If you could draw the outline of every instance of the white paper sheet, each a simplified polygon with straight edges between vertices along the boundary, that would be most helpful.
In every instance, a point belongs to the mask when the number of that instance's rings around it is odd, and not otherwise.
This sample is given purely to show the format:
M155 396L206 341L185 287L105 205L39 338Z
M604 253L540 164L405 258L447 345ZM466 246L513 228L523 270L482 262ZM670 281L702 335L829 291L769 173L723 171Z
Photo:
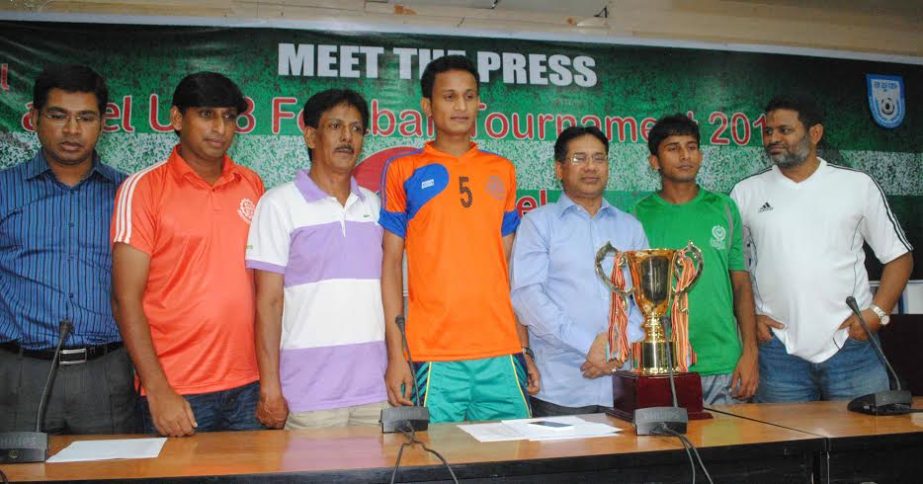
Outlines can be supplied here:
M141 439L97 440L75 441L47 460L47 463L78 462L117 459L132 459L155 458L159 455L167 438L143 438Z
M523 440L525 437L515 430L507 426L500 422L493 423L473 424L468 424L458 425L459 428L469 434L480 442L495 442L506 441Z
M589 422L575 416L564 416L560 417L552 417L502 421L498 423L472 424L458 425L459 428L481 442L492 442L522 440L539 441L599 437L613 435L621 431L618 428L601 423ZM550 428L529 424L536 421L552 421L572 425L566 428Z

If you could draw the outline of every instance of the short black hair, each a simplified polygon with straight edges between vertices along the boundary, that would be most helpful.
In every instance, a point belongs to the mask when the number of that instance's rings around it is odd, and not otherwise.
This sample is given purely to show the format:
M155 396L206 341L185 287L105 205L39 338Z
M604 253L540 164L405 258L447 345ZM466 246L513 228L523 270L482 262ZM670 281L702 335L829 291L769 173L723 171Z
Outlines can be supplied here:
M329 89L312 95L306 102L303 109L303 119L305 126L309 126L313 128L318 128L319 121L323 113L339 105L344 104L355 108L359 111L363 128L368 131L369 121L369 115L368 104L362 95L355 91L350 89Z
M93 93L96 97L100 115L104 115L108 101L108 89L105 79L88 66L75 64L56 64L46 66L42 72L36 78L33 89L33 108L39 111L46 106L49 90L58 89L68 92Z
M219 73L203 71L188 75L181 80L175 89L172 100L172 105L178 108L181 113L185 113L186 109L193 107L215 107L236 108L238 115L247 111L248 105L239 87L227 77Z
M791 94L779 95L771 99L764 109L766 114L779 109L785 109L794 111L798 114L798 118L807 129L815 125L824 123L825 115L823 108L816 102L814 98L802 93L793 93Z
M609 152L609 141L601 130L596 125L589 125L587 126L572 126L567 128L559 134L558 138L555 143L554 150L554 159L559 162L564 162L567 154L569 141L586 135L590 135L598 139L605 147L607 156Z
M438 74L454 70L459 70L471 73L474 77L476 84L480 81L476 66L471 60L464 56L460 55L451 55L438 58L430 62L426 67L421 78L421 84L422 96L425 98L432 98L433 88L435 83L435 79Z
M369 120L369 114L367 102L362 95L355 91L350 89L329 89L312 95L306 102L304 106L302 115L305 126L317 129L320 119L325 112L339 105L343 104L356 108L359 112L364 132L368 130ZM313 149L308 147L309 159L313 160Z
M687 116L677 112L676 114L664 116L658 120L649 132L648 139L648 147L651 155L656 155L660 144L667 138L671 136L684 135L693 136L697 144L700 143L700 132L698 124Z

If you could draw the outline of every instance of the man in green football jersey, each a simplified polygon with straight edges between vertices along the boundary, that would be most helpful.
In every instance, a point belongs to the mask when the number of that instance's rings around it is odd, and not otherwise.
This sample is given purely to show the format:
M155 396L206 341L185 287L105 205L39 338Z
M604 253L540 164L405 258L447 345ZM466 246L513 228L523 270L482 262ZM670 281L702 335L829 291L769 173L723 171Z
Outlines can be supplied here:
M746 267L743 252L741 219L735 203L726 195L708 191L697 185L696 178L702 162L699 126L685 115L677 114L661 118L649 132L650 165L661 177L661 189L638 202L632 211L642 223L652 248L683 248L690 240L703 251L704 269L689 293L689 338L696 357L690 369L702 375L703 397L706 404L729 404L749 399L756 391L759 375L754 305L750 279Z

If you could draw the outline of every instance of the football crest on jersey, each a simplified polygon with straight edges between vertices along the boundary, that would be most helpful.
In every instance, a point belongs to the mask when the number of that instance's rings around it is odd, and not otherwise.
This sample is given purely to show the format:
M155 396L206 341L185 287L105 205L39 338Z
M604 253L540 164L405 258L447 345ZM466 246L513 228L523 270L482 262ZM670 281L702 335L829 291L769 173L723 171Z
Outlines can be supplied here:
M255 205L251 199L247 198L242 198L238 210L238 214L247 224L251 223L253 216L255 212Z
M711 234L710 245L718 250L722 250L726 248L726 244L727 232L725 228L719 225L714 225L711 230Z
M486 189L490 196L497 200L503 201L505 197L505 192L503 183L499 176L495 175L491 175L487 181Z

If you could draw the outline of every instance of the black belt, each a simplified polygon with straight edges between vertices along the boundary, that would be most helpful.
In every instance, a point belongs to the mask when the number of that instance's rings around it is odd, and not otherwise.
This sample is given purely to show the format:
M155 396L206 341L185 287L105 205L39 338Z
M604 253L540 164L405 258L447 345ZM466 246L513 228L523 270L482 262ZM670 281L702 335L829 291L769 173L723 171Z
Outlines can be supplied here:
M107 344L77 348L68 348L62 349L59 359L59 365L69 365L80 364L100 357L123 346L123 342L113 342ZM0 343L0 349L27 357L46 360L52 360L54 357L54 350L33 350L25 349L15 342Z

